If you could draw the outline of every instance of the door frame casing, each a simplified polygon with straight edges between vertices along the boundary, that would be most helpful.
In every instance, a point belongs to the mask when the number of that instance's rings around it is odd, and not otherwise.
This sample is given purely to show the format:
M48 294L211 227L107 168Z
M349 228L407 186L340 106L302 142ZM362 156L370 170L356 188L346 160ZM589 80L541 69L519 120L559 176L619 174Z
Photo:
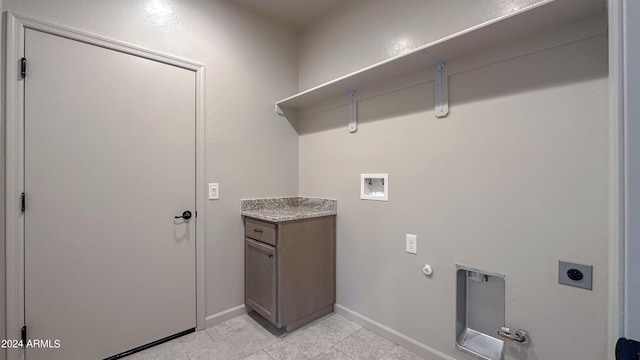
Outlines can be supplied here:
M20 339L20 330L24 324L25 315L24 302L24 264L25 260L24 247L24 216L20 204L20 195L24 190L24 82L20 74L19 59L24 57L25 31L30 29L132 55L193 71L195 75L196 87L195 91L196 101L196 146L195 153L196 175L196 191L195 195L196 209L195 244L196 280L196 328L202 330L205 326L205 218L205 147L204 94L205 68L203 64L161 53L123 42L8 12L7 17L6 37L5 130L5 173L6 177L5 190L6 197L5 202L6 280L6 339ZM15 360L24 359L24 350L10 348L7 352L7 360Z
M640 269L640 261L637 255L640 254L640 228L637 223L640 218L640 202L638 198L640 183L639 171L640 167L640 122L637 89L639 85L640 73L637 59L640 57L640 49L633 40L633 35L638 32L635 20L640 12L640 8L634 0L608 0L609 19L610 73L610 110L613 127L610 133L618 139L617 148L612 148L613 155L618 155L617 162L611 165L617 167L618 171L612 170L612 174L618 175L614 184L619 188L617 195L619 202L617 211L619 216L617 236L619 240L613 242L610 248L610 270L615 276L610 276L611 296L611 307L615 306L618 314L613 320L618 322L612 325L615 332L611 335L613 346L618 337L623 337L640 340L640 303L638 295L638 273Z

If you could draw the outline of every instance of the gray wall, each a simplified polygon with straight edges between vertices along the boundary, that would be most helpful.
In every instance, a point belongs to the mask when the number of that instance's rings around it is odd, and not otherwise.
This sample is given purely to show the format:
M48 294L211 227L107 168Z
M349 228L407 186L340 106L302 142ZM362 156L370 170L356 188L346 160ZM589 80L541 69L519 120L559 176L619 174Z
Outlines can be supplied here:
M604 18L579 30L555 31L521 43L507 45L448 63L450 115L442 120L433 116L433 83L415 80L433 78L433 74L416 74L409 82L418 83L404 88L400 83L383 84L358 95L359 129L354 135L347 131L348 108L343 106L309 109L299 116L300 148L300 194L338 198L339 205L337 258L337 303L457 359L471 358L454 350L455 300L455 263L506 274L506 322L509 327L530 331L532 342L523 349L507 343L506 359L607 359L607 313L609 164L607 50ZM372 59L386 50L388 34L401 33L404 24L420 21L423 11L405 11L395 3L374 1L375 14L367 13L371 19L402 12L407 18L369 23L367 30L356 29L360 22L339 21L354 10L349 5L315 25L302 37L300 85L329 80L351 66L354 58ZM594 265L594 290L589 291L557 285L558 259ZM389 173L389 203L359 200L359 174L367 172ZM404 235L418 234L418 256L404 253ZM348 34L348 42L362 47L362 52L346 53L330 49L348 45L339 34ZM426 278L421 271L422 264L433 265L434 278ZM571 346L567 346L567 338L561 334L570 334Z
M239 208L239 199L249 197L294 195L298 193L298 136L289 123L273 112L273 102L296 91L297 78L296 73L297 61L296 38L292 31L239 8L226 0L164 1L149 2L134 0L111 1L89 0L66 0L53 2L46 0L4 0L2 10L13 12L148 48L154 50L200 62L206 65L206 182L220 182L220 201L207 201L206 278L206 313L211 315L243 304L243 231ZM164 16L159 15L148 7L151 3L163 6Z

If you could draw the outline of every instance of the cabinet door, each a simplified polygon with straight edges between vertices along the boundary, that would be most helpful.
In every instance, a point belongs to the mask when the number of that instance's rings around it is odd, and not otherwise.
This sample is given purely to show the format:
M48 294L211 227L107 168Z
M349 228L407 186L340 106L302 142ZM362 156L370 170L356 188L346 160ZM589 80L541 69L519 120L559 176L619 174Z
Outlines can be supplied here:
M246 248L245 249L245 304L249 306L268 320L275 324L276 320L276 248L271 246L245 237Z

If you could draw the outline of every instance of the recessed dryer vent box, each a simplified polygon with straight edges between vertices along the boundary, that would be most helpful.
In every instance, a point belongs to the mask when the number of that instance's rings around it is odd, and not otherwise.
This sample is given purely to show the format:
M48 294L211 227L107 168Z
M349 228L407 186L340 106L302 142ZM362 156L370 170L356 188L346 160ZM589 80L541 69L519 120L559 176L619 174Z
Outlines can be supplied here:
M504 275L488 272L481 270L457 265L456 328L456 348L484 360L503 360L504 340L496 334L505 324L505 284Z
M388 174L361 174L361 199L368 200L384 201L388 201Z

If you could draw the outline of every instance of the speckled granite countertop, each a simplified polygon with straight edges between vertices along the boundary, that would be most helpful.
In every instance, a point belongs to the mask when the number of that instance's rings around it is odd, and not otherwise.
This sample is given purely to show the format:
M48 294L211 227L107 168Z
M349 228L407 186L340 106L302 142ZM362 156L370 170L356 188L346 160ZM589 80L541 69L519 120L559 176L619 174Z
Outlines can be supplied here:
M272 222L279 222L326 216L337 215L337 200L331 199L300 197L283 197L280 198L245 199L241 200L241 215Z

